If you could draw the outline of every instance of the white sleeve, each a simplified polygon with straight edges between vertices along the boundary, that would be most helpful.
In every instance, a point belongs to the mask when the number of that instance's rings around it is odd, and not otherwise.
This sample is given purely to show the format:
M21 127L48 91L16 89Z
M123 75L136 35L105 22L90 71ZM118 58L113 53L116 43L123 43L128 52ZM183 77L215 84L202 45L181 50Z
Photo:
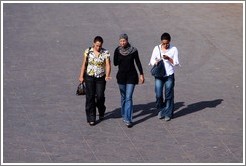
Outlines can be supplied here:
M173 57L173 66L179 65L178 51L178 50L175 46Z
M150 63L149 64L153 66L154 66L154 65L156 61L156 59L160 59L159 55L160 57L160 55L159 51L158 46L154 46L156 47L153 49L152 55L150 61Z
M176 47L172 47L172 50L165 54L168 56L173 59L173 64L171 63L173 66L179 65L178 52L178 51Z

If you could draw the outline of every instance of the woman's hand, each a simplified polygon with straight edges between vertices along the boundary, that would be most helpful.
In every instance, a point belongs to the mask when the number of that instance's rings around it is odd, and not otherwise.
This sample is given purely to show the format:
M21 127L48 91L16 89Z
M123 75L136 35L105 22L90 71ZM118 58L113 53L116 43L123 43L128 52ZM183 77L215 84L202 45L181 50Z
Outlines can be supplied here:
M108 81L113 78L111 77L106 76L105 79L105 81Z
M166 55L163 55L163 57L166 61L167 60L173 64L173 59Z
M163 59L160 59L156 60L156 61L154 65L158 65L158 63Z
M163 58L167 60L169 60L169 56L165 55L163 55Z
M79 80L82 84L84 81L84 80L83 76L81 76L80 75Z
M139 83L142 84L144 83L145 79L144 80L144 75L140 75L139 79Z

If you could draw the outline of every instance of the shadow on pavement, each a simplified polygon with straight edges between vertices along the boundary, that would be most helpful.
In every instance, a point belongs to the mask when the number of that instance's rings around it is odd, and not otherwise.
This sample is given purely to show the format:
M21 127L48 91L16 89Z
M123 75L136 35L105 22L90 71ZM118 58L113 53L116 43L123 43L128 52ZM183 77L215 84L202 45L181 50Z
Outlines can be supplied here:
M222 103L223 99L218 99L214 100L208 101L203 101L191 104L186 107L182 109L177 112L174 112L173 119L182 116L193 113L199 111L200 111L206 108L214 108L220 104ZM175 110L177 110L176 108ZM176 107L176 104L175 105ZM183 105L184 107L184 104Z
M136 115L133 116L133 122L134 121L134 125L141 123L155 116L157 116L158 112L158 111L155 106L155 102L152 102L147 104L143 104L135 105L134 108L134 112ZM136 117L143 117L143 118L136 120L134 120L134 119L138 118ZM137 114L136 113L138 112L141 112Z
M179 110L181 108L185 106L184 102L179 102L175 103L175 107L174 112L173 119L176 118L199 111L200 111L206 108L214 108L220 104L222 103L223 99L218 99L214 100L208 101L203 101L191 104L190 104L186 107L180 110ZM134 115L133 116L134 125L141 123L153 117L157 116L159 110L155 108L155 102L151 102L151 103L135 105L133 106L134 108ZM105 114L105 121L106 119L115 118L121 118L121 108L118 108L114 110ZM134 121L137 117L138 117L144 117L140 119L138 118L138 120ZM141 112L139 113L137 115L137 112ZM176 112L178 110L180 111Z
M151 102L151 103L135 105L133 107L134 111L132 112L136 115L133 115L133 117L134 125L135 125L144 121L155 116L157 116L158 112L158 111L155 107L155 102ZM116 118L121 118L121 108L118 108L114 110L105 114L105 119ZM144 118L140 119L135 121L135 120L137 117L141 117L144 116ZM138 113L139 112L141 113Z

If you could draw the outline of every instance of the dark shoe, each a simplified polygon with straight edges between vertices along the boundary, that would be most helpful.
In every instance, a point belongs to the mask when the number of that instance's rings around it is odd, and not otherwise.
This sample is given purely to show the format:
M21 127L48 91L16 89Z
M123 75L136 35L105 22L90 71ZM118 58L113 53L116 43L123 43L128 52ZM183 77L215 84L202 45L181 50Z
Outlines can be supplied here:
M95 124L95 122L91 121L93 122L89 122L90 127L91 126L94 126Z
M129 128L131 128L133 125L133 123L131 122L126 122L126 126Z

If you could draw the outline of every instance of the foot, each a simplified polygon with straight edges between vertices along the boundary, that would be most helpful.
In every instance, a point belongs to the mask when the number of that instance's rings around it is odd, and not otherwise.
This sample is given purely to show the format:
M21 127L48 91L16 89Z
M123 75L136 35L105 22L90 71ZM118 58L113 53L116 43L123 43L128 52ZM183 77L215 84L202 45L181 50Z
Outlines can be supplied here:
M170 121L172 119L170 118L171 117L165 116L164 120L166 121Z
M158 118L161 119L163 118L161 110L158 114Z
M126 122L126 126L129 128L131 128L133 125L133 123L131 122Z
M93 122L89 122L90 127L91 126L94 126L95 124L95 122L91 121Z

